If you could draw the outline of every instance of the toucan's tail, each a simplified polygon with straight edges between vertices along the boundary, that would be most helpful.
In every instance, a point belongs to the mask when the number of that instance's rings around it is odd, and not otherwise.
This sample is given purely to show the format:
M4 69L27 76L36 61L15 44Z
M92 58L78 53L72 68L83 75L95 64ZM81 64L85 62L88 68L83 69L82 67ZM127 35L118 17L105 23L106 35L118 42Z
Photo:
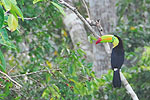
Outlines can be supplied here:
M120 74L120 70L116 70L115 72L114 70L113 80L113 84L114 88L118 87L119 89L121 87L121 83Z

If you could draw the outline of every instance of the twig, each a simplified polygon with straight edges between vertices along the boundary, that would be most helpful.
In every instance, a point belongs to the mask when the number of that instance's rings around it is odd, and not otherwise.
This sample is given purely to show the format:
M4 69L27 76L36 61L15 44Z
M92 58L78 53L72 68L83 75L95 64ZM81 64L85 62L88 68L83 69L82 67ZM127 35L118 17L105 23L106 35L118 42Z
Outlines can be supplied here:
M100 19L99 19L95 21L95 25L97 28L100 34L104 35L102 25L101 27Z
M5 86L1 84L0 83L0 88L4 88Z
M85 1L86 0L82 0L82 1L85 6L86 11L89 19L91 19L90 16L89 10Z
M21 77L30 75L34 74L38 74L43 72L47 72L55 70L56 71L61 71L61 69L54 69L52 70L42 70L34 72L32 72L24 74L17 75L13 76L9 76L12 78Z
M7 77L8 79L20 87L21 87L23 86L18 83L5 73L1 71L0 72L0 73Z
M7 15L10 10L9 10L5 12L4 15Z
M12 68L7 72L9 76L9 73L17 66L15 66Z
M7 27L7 25L6 25L2 27L2 29Z
M31 20L36 19L42 15L37 15L39 16L28 18L23 18L25 20ZM9 12L9 10L5 12L5 15L9 15L11 13L7 13ZM23 19L20 17L18 16L19 19Z
M120 72L120 74L121 80L129 94L130 94L133 100L139 100L137 96L128 82L124 76L122 72Z
M33 48L29 48L29 50L25 50L20 52L20 53L24 53L32 51L34 48L33 46Z
M38 15L38 16L30 18L23 18L25 20L31 20L36 19L42 15ZM17 17L20 19L23 19L21 17Z

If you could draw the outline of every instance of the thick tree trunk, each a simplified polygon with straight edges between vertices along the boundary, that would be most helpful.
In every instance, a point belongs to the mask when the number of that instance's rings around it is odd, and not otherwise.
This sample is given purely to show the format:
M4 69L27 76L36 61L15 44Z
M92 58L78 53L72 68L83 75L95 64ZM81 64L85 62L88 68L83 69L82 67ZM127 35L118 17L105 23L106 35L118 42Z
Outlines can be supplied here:
M115 5L116 1L114 0L89 0L89 4L90 8L89 7L90 11L90 14L92 19L101 19L101 23L105 33L113 32L114 30L114 26L115 28L117 20L116 11Z
M88 37L86 33L86 30L85 30L83 22L70 10L66 8L65 11L65 12L67 16L65 17L64 18L64 23L66 27L66 28L69 32L72 42L76 50L78 48L77 45L77 43L80 43L80 46L79 47L85 51L87 55L87 61L89 62L93 62L93 57L92 50L91 46L92 48L92 43L91 45L88 41Z

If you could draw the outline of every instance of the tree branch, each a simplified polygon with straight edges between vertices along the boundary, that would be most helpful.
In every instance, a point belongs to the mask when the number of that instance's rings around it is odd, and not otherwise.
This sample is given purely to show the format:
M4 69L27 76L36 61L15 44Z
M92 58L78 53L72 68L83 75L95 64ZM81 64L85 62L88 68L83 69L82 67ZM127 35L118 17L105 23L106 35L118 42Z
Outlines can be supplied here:
M20 87L21 87L23 86L18 83L5 73L1 71L0 72L0 73L7 77L8 79Z
M33 20L38 18L42 15L37 15L39 16L28 18L22 18L25 20ZM21 17L17 17L20 19L21 19Z
M7 73L9 75L10 72L16 68L16 66L14 66L14 67L10 69Z
M139 100L137 96L128 82L121 71L120 70L120 74L121 80L129 94L130 94L133 100Z
M44 72L50 72L54 70L57 71L61 71L61 69L55 69L51 70L42 70L34 72L30 72L30 73L23 74L12 76L9 77L14 78L26 76L34 74L38 74Z
M41 15L37 15L39 16L28 18L23 18L25 20L31 20L39 18ZM9 10L5 12L5 15L9 15L9 13L10 15ZM20 17L18 16L19 19L23 19Z

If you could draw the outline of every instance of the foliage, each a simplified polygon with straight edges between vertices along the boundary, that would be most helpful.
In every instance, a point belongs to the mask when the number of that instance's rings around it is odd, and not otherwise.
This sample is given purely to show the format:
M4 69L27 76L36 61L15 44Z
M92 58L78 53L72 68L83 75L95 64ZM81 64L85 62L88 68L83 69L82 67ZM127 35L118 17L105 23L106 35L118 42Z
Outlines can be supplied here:
M4 45L10 48L14 48L15 50L15 47L11 41L9 39L7 33L6 28L10 31L12 32L16 30L18 25L18 19L17 15L21 17L23 21L23 15L20 9L17 5L16 1L14 0L15 1L6 0L2 0L0 3L0 44ZM3 55L4 54L0 53L2 64L0 66L1 66L0 69L4 72L6 68L6 66ZM9 11L10 13L8 14L7 12ZM5 9L2 8L4 7Z
M4 77L0 77L0 99L7 100L36 100L34 99L43 100L90 100L94 98L97 100L102 100L106 99L111 100L130 100L131 98L126 92L125 88L115 89L112 86L112 71L110 70L104 75L100 78L96 78L95 74L92 70L93 65L89 62L86 62L86 56L85 52L81 49L74 50L72 47L71 41L69 36L65 30L62 20L62 16L65 16L62 6L58 4L57 0L53 0L49 1L45 0L29 0L25 1L23 0L19 1L11 0L0 0L0 42L1 46L0 57L0 70L7 73L11 77L18 82L23 85L23 88L19 89L10 81ZM117 30L123 38L125 42L125 49L127 52L127 58L131 59L133 57L137 56L134 51L140 51L139 46L144 47L145 48L141 56L140 60L131 68L125 67L122 68L123 73L137 94L140 100L148 100L149 98L150 84L149 80L150 62L149 63L150 56L149 52L150 48L144 46L149 44L148 25L149 27L149 16L144 14L150 10L147 4L149 4L148 0L144 1L140 0L120 0L117 4L119 20L118 23ZM18 74L27 74L33 72L37 72L31 75L15 76ZM88 38L91 43L96 38L89 36ZM80 2L75 5L82 6ZM30 20L22 17L27 17L31 18ZM43 72L42 70L48 70ZM33 2L35 4L30 4Z
M148 5L150 4L149 0L118 0L118 3L116 4L117 8L117 13L119 17L118 24L117 29L116 27L117 32L122 33L120 34L124 41L125 45L125 50L129 52L133 52L137 47L143 47L150 44L150 40L149 29L150 23L149 19L150 19L148 11L149 12L150 10Z

